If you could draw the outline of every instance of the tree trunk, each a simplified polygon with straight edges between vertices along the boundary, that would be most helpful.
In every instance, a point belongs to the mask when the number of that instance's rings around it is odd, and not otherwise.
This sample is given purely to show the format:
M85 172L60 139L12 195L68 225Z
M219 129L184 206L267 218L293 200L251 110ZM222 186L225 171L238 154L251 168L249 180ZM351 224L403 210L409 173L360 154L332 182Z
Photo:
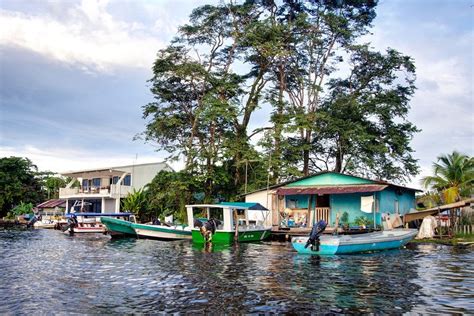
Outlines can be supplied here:
M304 176L308 176L310 172L309 167L310 146L311 142L311 130L306 130L306 134L304 143L305 147L303 150L303 174Z

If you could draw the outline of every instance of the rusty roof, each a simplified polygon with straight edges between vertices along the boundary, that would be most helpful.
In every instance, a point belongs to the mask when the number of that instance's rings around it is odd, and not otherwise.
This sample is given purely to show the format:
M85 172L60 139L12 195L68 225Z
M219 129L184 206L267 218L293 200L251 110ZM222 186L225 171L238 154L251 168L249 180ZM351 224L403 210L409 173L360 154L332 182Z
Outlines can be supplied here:
M326 186L286 187L282 187L277 189L277 195L293 195L316 194L321 194L319 195L328 194L340 194L359 193L363 193L376 192L384 190L388 185L372 184L366 184L364 185L359 184L355 185L348 185Z
M52 208L60 206L65 206L65 200L59 199L51 199L49 200L37 205L36 207L39 208Z

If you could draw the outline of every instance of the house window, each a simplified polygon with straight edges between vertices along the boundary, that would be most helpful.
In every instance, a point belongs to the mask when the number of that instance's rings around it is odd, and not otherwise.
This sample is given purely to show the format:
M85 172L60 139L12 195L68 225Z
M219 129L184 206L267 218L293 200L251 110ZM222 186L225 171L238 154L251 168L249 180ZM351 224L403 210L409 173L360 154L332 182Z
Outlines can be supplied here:
M95 187L100 187L101 183L101 179L99 178L93 178L92 181L92 186Z
M118 183L119 177L118 176L114 176L113 178L112 176L112 182L111 180L112 184L117 184Z
M287 202L287 208L294 209L298 208L298 200L294 199L289 199Z
M84 190L87 190L89 186L89 180L87 179L83 179L82 182L82 186Z
M130 186L131 184L131 175L127 175L127 177L126 175L123 181L123 185Z

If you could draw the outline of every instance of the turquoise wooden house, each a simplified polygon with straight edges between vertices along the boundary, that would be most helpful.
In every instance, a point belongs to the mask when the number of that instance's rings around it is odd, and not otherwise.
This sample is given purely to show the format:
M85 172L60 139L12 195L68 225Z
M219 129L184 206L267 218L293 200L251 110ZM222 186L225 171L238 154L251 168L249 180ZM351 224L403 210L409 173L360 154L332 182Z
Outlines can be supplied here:
M369 221L374 222L378 225L382 225L382 215L387 214L405 214L415 207L415 194L418 190L382 181L374 180L332 172L322 172L291 181L283 183L247 194L245 198L246 202L257 202L267 207L271 212L271 218L265 218L266 224L270 224L275 228L281 227L298 228L310 228L316 221L323 220L329 223L329 227L334 227L337 214L339 214L340 221L346 219L349 224L354 225L358 218L364 217Z

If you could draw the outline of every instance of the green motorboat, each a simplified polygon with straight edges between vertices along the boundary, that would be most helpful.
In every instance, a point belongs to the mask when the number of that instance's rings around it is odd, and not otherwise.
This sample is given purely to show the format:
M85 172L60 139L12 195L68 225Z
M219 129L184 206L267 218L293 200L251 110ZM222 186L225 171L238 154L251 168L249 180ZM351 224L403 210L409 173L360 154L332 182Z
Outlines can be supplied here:
M263 221L253 220L249 219L249 210L258 211L268 214L269 210L257 203L251 203L225 202L220 204L209 204L187 205L187 211L188 223L194 223L194 228L192 228L192 237L193 243L201 244L210 242L220 244L230 244L234 242L252 242L264 240L270 236L271 230L271 226L264 226ZM212 233L206 227L207 221L215 226Z
M132 224L136 222L135 216L130 213L124 213L129 215L127 216L121 216L125 219L121 219L113 217L101 217L100 219L102 223L106 226L107 232L109 234L113 237L124 236L132 236L136 237L136 233L132 225Z

